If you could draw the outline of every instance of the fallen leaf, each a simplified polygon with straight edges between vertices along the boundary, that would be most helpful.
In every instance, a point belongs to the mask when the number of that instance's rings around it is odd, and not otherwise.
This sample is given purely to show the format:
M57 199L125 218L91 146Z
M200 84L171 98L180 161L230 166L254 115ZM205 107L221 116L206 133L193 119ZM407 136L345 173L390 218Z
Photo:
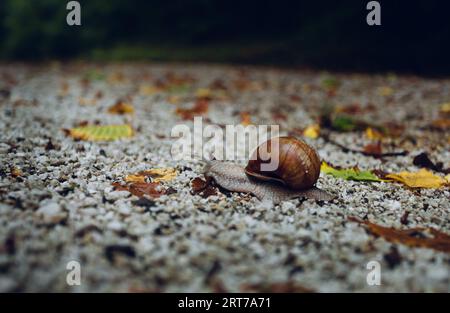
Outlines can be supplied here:
M241 124L245 126L254 124L251 121L251 116L249 112L245 111L244 112L240 112L240 114Z
M424 228L413 228L401 230L386 227L375 224L369 221L364 221L354 217L349 217L349 220L366 226L369 232L376 236L381 237L390 242L403 244L412 247L428 248L445 252L450 252L450 236L433 228L426 229Z
M385 97L390 96L394 93L394 89L388 86L381 86L383 87L379 87L377 91L379 95L383 96Z
M352 105L342 106L336 106L335 108L335 112L338 113L343 113L350 114L350 115L362 113L362 109L360 105L358 104L350 104Z
M180 102L182 98L180 96L176 95L169 95L171 96L167 97L167 101L172 104L176 104L180 103Z
M98 101L94 98L92 99L81 97L79 99L79 104L83 106L88 106L95 105L97 102Z
M331 175L337 178L341 178L347 180L364 181L379 182L383 181L370 171L361 171L356 168L342 169L338 169L334 168L326 163L327 162L322 162L321 168L321 172L325 174Z
M125 184L123 185L117 182L112 183L112 184L115 188L115 190L123 190L128 191L132 194L139 197L143 197L144 195L148 195L152 197L158 197L165 194L165 191L163 187L158 183L140 183L140 182Z
M352 118L347 116L336 116L335 118L331 120L331 128L335 130L344 132L357 130L366 125L363 123Z
M143 96L150 96L161 92L164 90L160 87L151 85L141 85L139 89L139 94Z
M374 129L370 127L367 127L365 133L366 137L371 140L382 140L383 138L383 134L377 130Z
M381 142L379 141L376 143L371 143L364 146L363 151L366 155L379 156L383 155L382 154L382 149Z
M333 77L327 77L323 79L322 79L321 83L324 88L328 90L336 90L341 84L339 80L337 78Z
M195 94L197 98L203 98L208 100L212 99L212 91L210 89L206 88L201 88L197 89Z
M450 102L446 103L443 103L440 108L440 112L443 114L449 114L450 112Z
M158 182L160 182L173 180L177 175L176 169L172 168L155 168L157 169L153 169L141 171L135 174L128 175L125 177L125 181L128 182L135 182L142 183L146 182L147 178L150 178L152 182L160 183Z
M61 86L60 90L58 94L59 96L64 97L68 95L69 91L69 84L67 82L63 82L61 85Z
M212 179L207 179L206 181L200 178L201 177L197 177L192 180L191 184L192 194L197 194L203 197L203 198L207 198L210 196L217 195L217 188L211 184L213 183Z
M320 133L320 127L318 124L314 124L309 126L303 131L303 136L306 137L314 139L318 138Z
M126 114L130 114L134 113L134 108L132 104L121 100L119 100L112 106L108 109L108 111L109 113L122 115Z
M445 130L450 129L450 119L436 119L431 123L431 127L440 130Z
M12 167L10 171L11 172L11 176L15 178L18 177L22 176L23 174L20 168L16 167Z
M105 125L103 126L99 125L95 125L80 127L64 130L67 134L73 138L78 140L99 141L110 141L125 138L131 137L133 134L133 130L130 125L126 124L121 125Z
M208 100L202 99L198 99L200 100L197 100L193 108L189 109L179 108L176 109L176 114L177 114L182 117L183 120L190 120L194 118L194 116L197 116L202 115L208 112L209 104Z
M93 80L105 80L106 76L103 72L100 71L95 69L91 69L84 74L83 79L88 81Z
M284 282L266 284L244 284L239 287L242 292L252 292L273 293L312 293L316 292L314 289L308 288L300 285L292 281Z
M108 82L112 84L120 84L125 82L126 80L126 79L125 75L121 72L113 72L115 73L110 74L108 78Z
M396 174L390 174L386 175L386 179L391 179L402 183L407 186L413 188L440 188L446 184L446 180L439 176L435 175L431 172L425 169L421 169L420 171L413 173L404 171Z

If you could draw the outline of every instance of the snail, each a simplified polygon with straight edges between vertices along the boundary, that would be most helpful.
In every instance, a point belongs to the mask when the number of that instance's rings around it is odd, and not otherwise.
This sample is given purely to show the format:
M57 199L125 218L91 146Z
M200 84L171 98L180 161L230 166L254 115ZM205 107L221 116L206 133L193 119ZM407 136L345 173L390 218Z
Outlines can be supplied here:
M294 137L278 137L270 139L258 147L253 154L245 168L234 163L215 160L209 162L204 171L205 177L211 177L219 186L230 191L250 193L254 195L259 199L263 201L267 200L276 203L296 197L304 197L322 201L332 200L333 196L315 186L320 174L320 158L315 150L304 142ZM274 158L278 160L275 167L264 170L270 165Z

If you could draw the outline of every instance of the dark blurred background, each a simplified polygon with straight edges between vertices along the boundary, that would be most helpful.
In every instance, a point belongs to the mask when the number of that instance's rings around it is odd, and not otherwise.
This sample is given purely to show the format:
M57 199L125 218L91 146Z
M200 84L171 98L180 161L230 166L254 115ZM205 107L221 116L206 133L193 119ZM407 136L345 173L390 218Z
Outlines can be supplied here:
M169 0L80 0L82 15L82 26L70 26L66 25L66 0L0 0L0 57L3 61L20 60L86 59L96 61L144 60L149 61L197 61L262 64L335 70L368 71L395 71L435 75L450 75L450 5L444 0L413 1L403 0L380 0L382 26L367 26L366 21L366 0L257 1Z

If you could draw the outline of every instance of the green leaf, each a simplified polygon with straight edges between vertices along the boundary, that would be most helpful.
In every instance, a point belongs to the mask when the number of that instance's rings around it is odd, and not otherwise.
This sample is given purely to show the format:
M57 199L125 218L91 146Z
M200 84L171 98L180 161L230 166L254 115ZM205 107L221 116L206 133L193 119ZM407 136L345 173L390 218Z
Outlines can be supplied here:
M361 171L357 169L353 168L347 169L336 169L330 166L326 162L322 162L321 168L321 172L325 174L331 175L335 177L340 178L347 180L364 181L379 182L383 181L370 171Z

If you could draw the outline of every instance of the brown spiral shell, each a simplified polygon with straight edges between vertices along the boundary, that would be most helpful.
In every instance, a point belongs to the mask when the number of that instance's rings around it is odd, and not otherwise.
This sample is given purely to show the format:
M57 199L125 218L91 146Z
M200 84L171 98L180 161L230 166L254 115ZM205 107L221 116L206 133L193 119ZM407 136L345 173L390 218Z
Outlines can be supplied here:
M246 174L256 179L267 181L277 181L282 183L293 190L301 190L310 188L314 186L320 174L320 159L315 149L310 146L301 140L293 137L288 136L286 137L278 137L270 139L257 148L250 159L245 169ZM274 157L278 157L278 167L270 171L261 171L261 165L265 163L269 163Z

